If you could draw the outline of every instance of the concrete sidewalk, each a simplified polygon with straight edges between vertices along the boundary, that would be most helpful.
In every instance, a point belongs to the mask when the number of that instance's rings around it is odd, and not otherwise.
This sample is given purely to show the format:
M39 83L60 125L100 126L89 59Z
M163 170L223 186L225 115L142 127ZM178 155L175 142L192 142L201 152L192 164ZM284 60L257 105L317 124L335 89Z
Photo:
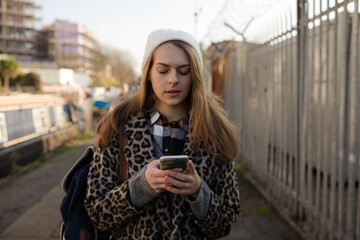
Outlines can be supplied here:
M233 225L231 234L222 240L237 240L241 239L258 240L300 240L301 238L276 212L272 207L270 203L266 201L253 185L251 185L244 175L239 175L239 187L241 198L242 214L238 221ZM0 233L0 240L52 240L59 239L59 231L61 220L59 209L60 204L64 194L59 180L41 199L30 207ZM76 155L81 154L85 146L78 149ZM45 177L49 177L39 175L38 178ZM2 188L0 195L4 192ZM40 171L39 168L33 171ZM56 167L60 170L60 165ZM67 153L60 153L64 155ZM0 212L0 215L4 214ZM63 156L58 157L63 158Z
M21 240L19 239L28 240L59 240L59 231L61 220L61 216L59 211L59 207L64 194L60 183L54 187L37 203L31 207L12 224L3 232L0 235L0 240Z
M232 230L229 236L222 239L225 240L238 240L242 239L251 240L302 240L301 236L293 229L290 226L275 210L272 206L259 192L256 187L251 184L244 174L239 174L238 179L242 210L241 215L237 222L232 226Z

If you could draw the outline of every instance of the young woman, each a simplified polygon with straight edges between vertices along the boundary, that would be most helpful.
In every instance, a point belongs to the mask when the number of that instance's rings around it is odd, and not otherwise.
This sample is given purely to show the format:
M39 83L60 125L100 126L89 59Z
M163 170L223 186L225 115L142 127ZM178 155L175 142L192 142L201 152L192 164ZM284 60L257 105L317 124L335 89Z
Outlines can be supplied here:
M117 107L102 118L97 127L96 151L89 172L87 194L85 201L85 207L94 225L104 231L114 231L121 230L121 239L210 239L219 238L229 234L232 224L240 213L239 195L233 161L237 154L239 140L236 129L227 119L218 99L207 90L204 82L201 52L195 39L189 34L182 31L165 29L152 32L148 38L142 65L143 74L139 90L122 101ZM186 169L161 170L159 158L164 155L178 155L181 154L189 155ZM126 157L128 179L120 185L119 172L119 138L125 135L127 139L124 151ZM118 130L122 124L125 132L119 134Z

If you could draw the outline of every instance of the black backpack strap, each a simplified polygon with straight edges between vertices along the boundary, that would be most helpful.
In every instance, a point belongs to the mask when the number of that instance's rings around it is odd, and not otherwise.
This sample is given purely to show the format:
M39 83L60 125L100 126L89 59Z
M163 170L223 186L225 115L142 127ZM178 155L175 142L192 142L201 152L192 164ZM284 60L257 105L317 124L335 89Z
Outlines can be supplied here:
M127 136L124 132L125 125L123 123L119 128L119 170L120 184L121 184L127 180L127 162L126 157L124 151L124 147L127 145L128 141ZM120 229L117 231L112 233L112 237L118 239L120 238L122 233L122 229Z
M79 158L68 171L64 177L62 183L63 190L64 190L66 194L68 190L72 180L74 173L84 166L89 164L92 160L94 152L94 146L89 146L83 153Z
M126 157L124 152L124 148L127 144L127 135L124 133L124 129L125 127L123 123L119 128L119 170L120 184L121 184L127 180L127 162Z
M61 239L71 239L75 236L85 236L85 239L96 239L101 240L110 238L111 234L99 231L99 230L93 227L88 216L83 203L86 193L87 179L90 163L92 161L94 152L94 146L89 146L83 153L80 158L76 161L64 177L62 183L62 187L66 194L60 206L60 210L63 220L60 232ZM119 130L119 171L120 183L127 181L127 162L124 151L124 148L127 143L127 137L124 133L124 125L122 125ZM121 235L121 230L113 233L113 237Z
M94 228L87 214L87 212L84 206L84 200L86 195L87 179L91 160L93 159L94 147L91 146L86 149L82 155L74 164L65 176L63 180L63 188L66 194L61 203L60 210L62 216L63 222L60 232L60 236L64 239L83 239L98 240L109 239L111 234L109 233L101 232Z

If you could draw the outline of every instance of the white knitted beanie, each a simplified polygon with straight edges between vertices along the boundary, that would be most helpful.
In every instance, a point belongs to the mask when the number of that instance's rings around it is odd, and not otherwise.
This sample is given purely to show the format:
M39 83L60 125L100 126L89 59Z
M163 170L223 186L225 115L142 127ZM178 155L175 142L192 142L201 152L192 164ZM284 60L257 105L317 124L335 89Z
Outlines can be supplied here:
M166 29L161 29L152 32L149 34L145 48L144 54L142 62L141 67L142 72L144 72L144 69L149 57L150 57L153 51L160 45L165 42L173 40L179 40L184 42L188 44L195 49L196 52L199 58L202 67L202 65L203 65L200 48L194 37L188 33L180 30Z

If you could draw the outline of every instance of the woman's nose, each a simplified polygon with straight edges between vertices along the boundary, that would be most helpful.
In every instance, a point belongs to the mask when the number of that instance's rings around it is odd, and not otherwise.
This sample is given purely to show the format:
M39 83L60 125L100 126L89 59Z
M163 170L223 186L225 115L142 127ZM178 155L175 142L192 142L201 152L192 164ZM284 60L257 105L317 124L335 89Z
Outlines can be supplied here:
M171 70L169 76L168 82L172 84L174 84L178 82L178 79L176 70Z

